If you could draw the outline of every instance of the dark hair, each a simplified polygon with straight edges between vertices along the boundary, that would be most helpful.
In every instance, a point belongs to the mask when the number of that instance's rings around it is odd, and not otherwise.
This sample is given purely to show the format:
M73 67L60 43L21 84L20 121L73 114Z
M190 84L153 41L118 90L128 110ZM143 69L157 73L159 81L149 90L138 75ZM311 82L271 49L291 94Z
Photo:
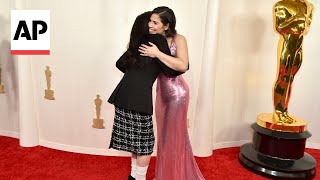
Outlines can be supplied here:
M176 30L175 28L176 24L176 20L175 15L172 9L169 8L165 6L161 6L156 8L152 11L152 14L156 14L160 16L161 21L165 26L169 24L168 30L165 31L165 36L168 37L172 37L176 34Z
M124 67L128 68L131 64L138 64L139 67L143 66L143 63L139 61L138 55L139 57L139 52L138 50L140 45L140 41L142 37L149 34L149 30L148 23L152 13L150 12L152 11L148 11L137 16L131 30L130 39L128 46L127 54L126 55L123 62L122 62Z
M149 30L148 23L151 16L151 11L149 11L144 13L143 13L138 16L136 18L131 31L129 45L128 49L131 50L137 50L140 45L140 41L142 37L149 34Z

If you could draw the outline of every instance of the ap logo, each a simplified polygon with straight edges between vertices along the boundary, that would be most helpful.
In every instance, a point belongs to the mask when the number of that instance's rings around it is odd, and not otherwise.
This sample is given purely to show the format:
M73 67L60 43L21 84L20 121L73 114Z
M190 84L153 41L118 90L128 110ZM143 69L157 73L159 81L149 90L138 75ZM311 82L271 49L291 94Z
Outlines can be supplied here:
M11 55L50 55L50 10L11 10Z

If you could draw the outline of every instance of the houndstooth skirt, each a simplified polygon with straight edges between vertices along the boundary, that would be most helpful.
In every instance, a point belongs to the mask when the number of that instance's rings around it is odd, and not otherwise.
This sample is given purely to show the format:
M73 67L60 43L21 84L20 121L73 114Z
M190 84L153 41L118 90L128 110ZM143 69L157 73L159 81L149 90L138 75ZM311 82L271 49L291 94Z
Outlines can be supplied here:
M152 154L154 146L154 141L155 141L153 128L152 115L137 112L116 107L115 108L115 115L113 127L111 140L109 148L118 149L116 150L121 150L134 153L138 155L148 155Z

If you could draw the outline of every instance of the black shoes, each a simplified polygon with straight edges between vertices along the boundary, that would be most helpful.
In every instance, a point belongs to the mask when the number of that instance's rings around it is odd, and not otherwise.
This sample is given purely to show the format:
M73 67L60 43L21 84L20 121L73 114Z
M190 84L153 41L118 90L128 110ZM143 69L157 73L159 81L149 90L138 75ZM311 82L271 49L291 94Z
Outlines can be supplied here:
M135 180L135 178L130 175L128 176L128 180Z

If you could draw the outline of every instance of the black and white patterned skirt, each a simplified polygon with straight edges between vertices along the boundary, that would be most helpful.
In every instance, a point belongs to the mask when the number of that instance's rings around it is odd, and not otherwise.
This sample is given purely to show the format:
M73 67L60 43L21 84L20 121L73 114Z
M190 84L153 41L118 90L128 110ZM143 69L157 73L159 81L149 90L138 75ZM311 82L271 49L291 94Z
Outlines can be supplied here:
M134 153L138 155L148 155L152 154L154 146L154 141L155 141L153 128L152 115L133 111L115 107L115 115L110 146L109 148L118 149L116 150L121 150Z

